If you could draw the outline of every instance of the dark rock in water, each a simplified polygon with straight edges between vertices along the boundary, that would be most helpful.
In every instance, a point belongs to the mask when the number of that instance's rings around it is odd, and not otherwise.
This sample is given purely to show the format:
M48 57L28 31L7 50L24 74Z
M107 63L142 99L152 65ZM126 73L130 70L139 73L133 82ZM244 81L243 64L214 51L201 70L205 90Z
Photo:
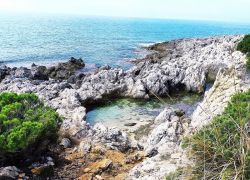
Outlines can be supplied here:
M20 170L14 166L10 166L8 167L4 167L0 168L0 180L10 180L17 179L17 178L19 175Z
M123 125L126 126L130 126L131 127L136 125L138 123L127 123Z
M179 117L181 117L185 115L185 111L181 109L176 109L178 110L175 110L176 115Z
M157 43L146 48L149 50L163 52L161 51L166 51L167 45L170 43L165 42L163 43Z
M11 69L7 67L7 66L4 66L0 67L0 81L4 79L8 74L9 76L10 70Z
M32 79L39 80L48 80L49 78L47 72L46 73L47 69L46 66L37 66L34 64L32 64L31 72L32 76Z
M31 66L31 69L25 68L27 67L13 68L11 69L4 66L0 68L0 80L4 79L6 75L11 75L16 78L26 78L34 80L49 80L49 78L51 78L57 80L67 80L70 78L69 82L75 83L77 80L82 79L83 75L75 75L76 71L77 71L85 67L85 64L82 59L76 59L72 57L68 62L63 63L59 63L56 65L47 68L46 66L39 66L33 63Z
M85 67L85 64L81 58L80 59L76 59L72 57L70 60L70 61L63 63L59 63L58 65L50 67L47 69L47 73L50 78L60 80L65 80L72 76L73 75L75 75L76 71L81 69Z
M99 68L100 72L102 70L110 70L112 68L108 65L106 65Z

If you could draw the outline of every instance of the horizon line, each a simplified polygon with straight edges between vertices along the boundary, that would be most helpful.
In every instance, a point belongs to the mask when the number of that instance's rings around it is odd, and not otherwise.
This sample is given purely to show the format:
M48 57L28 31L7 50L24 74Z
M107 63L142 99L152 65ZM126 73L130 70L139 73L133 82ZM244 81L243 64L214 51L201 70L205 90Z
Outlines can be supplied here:
M0 14L11 15L16 15L14 14L21 15L34 15L43 16L41 15L47 16L51 15L62 16L81 17L91 17L108 18L112 18L131 19L135 19L154 20L163 20L190 21L209 22L225 23L232 24L250 24L250 21L244 20L230 20L220 19L216 19L210 18L212 19L204 18L190 18L164 17L150 17L134 16L130 16L104 15L85 14L77 13L69 13L51 12L33 12L15 11L2 11Z

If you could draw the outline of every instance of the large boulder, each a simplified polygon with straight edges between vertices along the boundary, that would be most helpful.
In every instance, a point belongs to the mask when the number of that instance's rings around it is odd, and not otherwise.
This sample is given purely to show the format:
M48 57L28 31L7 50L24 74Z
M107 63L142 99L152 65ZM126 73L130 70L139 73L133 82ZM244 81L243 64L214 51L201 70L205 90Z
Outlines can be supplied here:
M0 66L0 81L4 79L7 75L9 75L11 69L6 66Z
M33 64L31 68L31 71L32 79L39 80L48 80L49 78L47 72L46 73L47 69L46 66L38 66L34 64Z

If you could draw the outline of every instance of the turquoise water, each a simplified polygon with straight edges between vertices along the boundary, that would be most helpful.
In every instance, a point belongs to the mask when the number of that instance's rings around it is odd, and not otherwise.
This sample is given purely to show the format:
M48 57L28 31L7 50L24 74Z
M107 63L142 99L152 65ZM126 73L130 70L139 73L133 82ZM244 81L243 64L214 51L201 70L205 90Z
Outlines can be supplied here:
M108 64L114 66L120 66L126 68L131 65L126 61L143 55L139 47L149 43L159 42L169 40L180 38L203 37L218 35L237 34L241 34L250 33L250 25L212 22L166 20L140 19L124 18L108 18L90 17L68 16L22 15L14 15L0 14L0 61L11 66L29 65L33 62L40 64L44 64L53 62L64 61L68 59L72 56L77 57L81 57L87 62L89 67L96 65L101 65Z
M159 115L161 111L163 111L165 107L171 107L174 109L183 109L186 113L187 116L190 116L193 112L202 98L200 95L184 93L179 93L169 98L165 98L161 99L161 101L157 99L143 100L124 99L120 99L108 102L102 106L96 107L88 112L86 120L92 125L96 123L101 123L105 124L109 126L118 126L122 127L124 124L128 123L147 122L151 122Z

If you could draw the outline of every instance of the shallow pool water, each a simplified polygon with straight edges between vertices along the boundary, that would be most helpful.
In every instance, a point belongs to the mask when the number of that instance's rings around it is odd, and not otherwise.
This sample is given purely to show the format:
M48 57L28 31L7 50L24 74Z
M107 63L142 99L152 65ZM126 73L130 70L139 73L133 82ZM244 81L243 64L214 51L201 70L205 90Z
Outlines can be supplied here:
M169 98L164 98L160 100L158 99L143 100L125 99L119 99L108 102L102 106L96 107L91 110L87 113L87 122L93 125L96 123L102 123L109 126L123 126L128 123L136 123L141 122L147 123L154 120L157 115L166 107L180 108L184 110L187 115L191 115L195 109L202 98L200 95L183 93L181 93Z

